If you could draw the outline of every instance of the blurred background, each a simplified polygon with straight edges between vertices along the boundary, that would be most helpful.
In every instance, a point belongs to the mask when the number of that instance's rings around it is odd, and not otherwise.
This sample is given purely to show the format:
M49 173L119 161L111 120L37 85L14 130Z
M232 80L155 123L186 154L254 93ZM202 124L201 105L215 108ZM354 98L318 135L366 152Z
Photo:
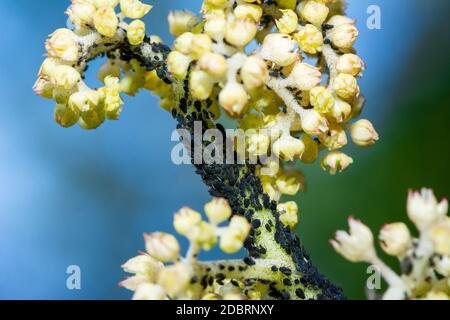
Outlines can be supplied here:
M69 0L2 0L0 4L0 72L0 299L128 299L132 294L116 284L126 276L119 266L143 248L142 233L158 230L172 231L172 214L184 204L200 210L209 197L205 188L191 166L176 166L171 163L170 153L174 143L169 140L175 123L158 105L157 99L146 92L127 100L120 122L108 122L96 131L87 132L78 128L62 129L53 122L53 102L36 97L31 90L44 52L44 40L54 29L65 26L67 18L63 13L69 4ZM356 48L369 67L360 83L368 102L362 117L373 120L381 136L380 143L369 149L347 148L355 160L351 170L332 178L316 165L304 167L310 188L307 193L297 198L301 209L299 232L315 263L323 273L342 286L349 298L363 299L366 275L366 265L347 263L331 249L328 242L337 228L345 228L347 215L354 215L368 223L376 233L385 222L406 220L405 205L408 188L432 187L439 198L450 195L448 167L450 163L450 100L449 23L450 3L445 0L349 0L348 15L358 19L360 35ZM170 9L186 8L197 12L201 0L153 0L154 10L147 18L151 33L161 35L168 44L173 40L167 32L166 17ZM366 26L368 5L380 5L382 15L381 30L369 30ZM77 264L81 269L81 290L67 290L66 285L66 268ZM88 80L95 84L94 72L88 74ZM218 257L213 251L208 258Z

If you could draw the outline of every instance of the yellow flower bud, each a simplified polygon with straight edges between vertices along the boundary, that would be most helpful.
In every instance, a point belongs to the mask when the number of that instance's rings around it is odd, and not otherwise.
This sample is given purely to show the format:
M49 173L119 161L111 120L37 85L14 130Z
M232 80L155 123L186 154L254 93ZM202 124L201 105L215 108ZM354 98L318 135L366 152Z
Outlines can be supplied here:
M225 37L226 41L232 45L240 48L244 47L253 40L256 34L257 30L257 26L255 22L249 19L235 19L228 22L226 30Z
M150 283L144 283L139 285L136 289L134 294L132 298L132 300L142 300L140 301L147 300L164 300L168 297L166 293L162 287L158 285Z
M221 79L226 75L228 68L227 62L225 58L220 54L208 52L203 54L199 60L198 65L202 70L206 72L213 77L217 79Z
M355 77L352 76L347 74L341 73L335 79L333 84L333 88L340 97L344 99L351 99L353 98L360 93L360 90Z
M188 235L190 231L202 221L201 214L189 208L184 207L175 214L173 224L176 231L180 234L186 236Z
M162 262L168 262L178 260L180 248L177 239L173 235L165 233L159 232L153 233L144 235L146 250L151 256Z
M302 186L302 184L300 180L300 176L291 175L291 176L283 174L284 175L282 175L276 179L276 186L279 191L283 194L290 195L292 196L298 193Z
M57 29L54 33L50 35L50 38L46 41L45 45L48 52L50 56L57 57L67 61L75 61L79 59L80 55L80 48L76 39L76 34L68 29Z
M67 105L63 104L59 104L55 106L54 114L54 118L57 123L61 126L65 128L67 128L73 126L79 119L79 111Z
M168 70L177 78L181 80L185 79L187 75L188 70L192 60L190 57L183 54L177 51L171 51L168 56L167 60Z
M209 14L206 17L206 21L204 25L204 32L212 38L218 41L222 40L225 36L225 32L227 25L227 23L224 12L221 9L219 13L215 13Z
M301 157L301 156L305 149L305 146L302 141L293 137L289 135L285 134L278 139L273 145L273 151L279 158L290 161L294 160L295 157Z
M174 43L174 49L186 55L189 54L191 49L194 36L191 32L187 32L185 33L184 33L175 39Z
M317 86L310 91L310 101L312 106L313 104L314 109L323 114L328 113L331 109L334 103L334 99L331 93L326 87L322 86Z
M374 144L378 141L379 137L371 122L367 120L363 119L356 122L350 126L350 133L353 142L359 146L366 147Z
M387 254L398 257L402 257L410 247L412 243L411 236L408 227L403 223L399 223L386 224L381 230L379 236L380 244L382 248Z
M105 78L105 87L100 90L105 95L104 104L105 112L108 119L113 120L117 120L119 117L122 110L123 105L123 101L120 96L120 89L119 78L110 76Z
M212 50L212 41L210 37L208 35L204 34L194 34L192 40L191 46L189 51L191 55L194 59L199 59L204 53L209 52Z
M261 56L265 59L273 62L280 66L286 66L290 65L294 62L299 59L299 55L295 52L296 42L288 35L283 34L279 33L274 33L266 36L264 40L263 44L261 48Z
M205 100L209 98L212 92L215 82L213 78L207 73L201 70L196 70L191 73L189 81L190 89L191 92L194 97L199 100Z
M270 145L270 137L261 133L255 133L257 134L253 134L248 137L248 145L247 149L249 153L250 154L254 156L259 156L266 155Z
M126 263L121 266L124 271L128 273L139 274L146 274L152 281L157 271L161 270L164 265L159 261L158 261L149 255L145 254L141 254L137 256L128 260Z
M250 224L247 220L247 219L241 216L233 216L230 222L228 229L232 230L238 233L243 241L246 239L249 233L251 228Z
M298 207L297 203L293 201L288 201L290 202L282 203L278 204L277 208L280 213L280 220L284 225L289 227L292 229L294 229L298 223Z
M327 170L329 171L331 175L335 175L338 171L342 172L346 169L353 163L353 159L340 151L335 150L330 152L322 158L321 163L323 170Z
M364 63L359 56L358 56L354 54L343 54L339 59L336 68L339 73L343 73L351 75L356 77L361 75L361 71L365 70L364 69Z
M50 80L52 84L58 89L65 90L70 90L81 80L81 76L78 71L73 68L69 66L63 65L59 65L54 68L50 76Z
M225 221L230 217L232 213L231 208L227 200L222 198L213 198L212 201L211 201L206 204L204 209L207 216L211 223L215 224L219 224Z
M173 297L175 297L179 294L185 291L185 290L188 285L191 278L190 266L180 262L164 268L159 274L158 277L157 282L164 290L166 292Z
M115 12L113 8L108 6L104 6L99 8L95 13L93 19L96 30L102 35L106 37L113 37L116 33L118 25L118 19Z
M90 90L78 91L71 95L68 103L71 108L79 110L79 112L86 112L91 111L97 108L100 103L101 96L94 90L88 89Z
M327 131L328 130L328 126L327 119L323 116L317 111L313 109L307 111L305 115L301 117L301 125L303 130L307 133L311 135L318 135Z
M223 252L230 254L235 253L243 247L243 243L247 237L250 231L251 227L248 221L244 217L238 216L234 216L231 220L230 224L224 231L220 238L220 247Z
M338 98L336 98L334 104L329 111L330 116L338 123L346 122L349 119L352 112L352 108L350 104Z
M329 38L336 47L343 49L350 49L353 45L357 38L359 33L357 28L353 25L349 24L343 24L333 28L328 34Z
M119 4L119 0L87 0L88 2L90 1L94 3L97 8L105 6L109 6L114 8L115 7Z
M439 254L445 256L450 256L450 218L446 217L445 219L432 227L430 233L430 237L434 247L435 251Z
M245 61L241 69L241 77L246 88L246 89L251 90L258 88L264 84L269 75L267 65L265 61L255 56L249 56Z
M127 38L130 44L133 45L138 45L142 43L145 37L145 31L146 27L144 22L140 20L133 20L129 25L127 31Z
M262 16L263 12L262 8L258 5L250 4L242 4L237 6L234 10L234 14L237 19L251 19L256 22L259 22Z
M304 151L300 157L300 158L302 162L310 164L315 162L318 156L319 152L319 146L317 142L307 134L304 134L301 139L304 145L305 146Z
M196 15L191 12L187 11L171 11L168 17L169 27L170 33L176 36L180 35L191 30L195 25L197 23L197 19Z
M122 12L126 17L133 19L140 19L144 16L152 9L152 5L143 4L141 1L137 0L120 0L120 4Z
M289 34L294 32L296 29L298 25L298 18L296 14L293 10L289 9L282 10L281 8L280 12L282 13L282 17L280 19L276 20L276 24L278 28L281 33Z
M91 25L93 21L93 17L97 9L94 4L87 1L77 1L72 3L72 4L67 11L68 16L72 23L78 27L83 27L89 25Z
M217 237L215 231L215 226L209 223L202 221L189 232L188 236L190 240L194 242L203 249L207 251L214 247L217 242Z
M356 21L346 16L340 15L334 15L328 20L327 24L333 26L333 28L346 24L354 25Z
M313 66L306 63L297 62L289 76L292 80L294 87L300 90L308 91L320 84L322 75L319 68Z
M326 19L329 13L329 8L323 3L319 1L307 0L308 1L303 1L297 6L297 11L302 18L307 21L317 26L321 26Z
M330 124L329 127L329 131L319 136L320 141L323 145L331 150L334 150L339 149L346 145L347 145L348 140L344 129L340 126L336 124Z
M243 86L237 83L228 82L224 88L221 91L219 95L219 103L230 115L235 116L233 115L239 116L242 112L244 108L248 101L248 95Z
M303 27L301 27L299 31L296 35L296 39L298 43L300 49L307 53L312 54L316 54L317 52L321 52L323 43L323 36L321 31L315 26L311 24L308 24Z
M50 82L50 81L44 78L40 77L39 77L35 83L33 87L33 90L36 95L49 99L53 99L53 86Z

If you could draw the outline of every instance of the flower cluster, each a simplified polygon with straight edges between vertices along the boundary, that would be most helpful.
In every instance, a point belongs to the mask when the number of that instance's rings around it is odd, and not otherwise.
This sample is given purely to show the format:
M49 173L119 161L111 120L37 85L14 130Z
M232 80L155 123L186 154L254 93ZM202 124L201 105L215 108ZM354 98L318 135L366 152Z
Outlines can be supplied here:
M266 192L276 201L284 194L293 195L304 188L302 174L291 169L284 170L284 165L278 166L279 160L314 163L322 150L329 150L321 159L321 166L332 174L345 170L354 160L339 150L348 144L346 129L357 146L370 146L378 140L378 134L369 120L360 120L350 124L349 122L360 115L364 101L356 80L363 75L364 63L352 47L358 35L355 21L342 15L341 1L327 0L287 1L264 2L255 0L230 1L204 0L201 18L187 11L172 13L169 19L170 29L177 37L174 43L174 49L168 57L168 68L177 79L189 80L189 90L196 99L217 101L229 116L237 119L239 128L254 131L247 135L245 157L262 157L271 154L263 163L270 168L260 175ZM305 58L316 61L316 65L305 62ZM259 43L259 47L252 51L253 43Z
M232 217L232 211L227 201L221 198L213 198L204 208L208 221L204 221L200 213L189 208L185 207L175 214L173 225L177 232L188 239L190 246L185 257L180 257L180 246L176 238L169 234L158 232L144 235L145 240L146 252L127 261L123 266L124 271L135 275L120 283L126 288L135 291L134 299L148 299L152 300L173 299L193 299L244 298L242 279L232 275L234 271L238 272L239 266L232 266L232 262L228 261L227 271L217 263L198 262L197 258L201 250L211 250L218 242L222 251L229 254L235 253L241 249L250 231L250 225L245 218L237 215ZM228 226L219 226L227 221L229 221ZM217 269L215 275L211 272Z
M162 105L167 104L166 97L170 98L171 91L170 86L166 85L156 76L154 71L149 72L134 60L125 59L116 48L121 43L125 42L132 46L136 46L143 43L145 36L145 24L140 19L150 11L152 7L137 0L72 0L72 4L67 11L68 16L73 25L73 29L59 29L50 35L45 44L47 51L47 57L41 67L34 90L38 95L55 100L56 104L54 116L57 123L64 127L70 127L78 122L83 129L95 129L107 119L112 120L118 120L124 104L119 94L135 95L140 88L146 88L155 92L163 98ZM105 84L102 88L95 89L90 88L84 81L84 73L90 60L108 50L107 61L98 71L98 79ZM120 1L120 12L115 12ZM159 41L154 36L153 41Z
M338 231L336 235L336 239L331 242L336 251L352 262L365 262L374 265L385 279L389 286L388 290L383 294L383 299L450 299L450 218L447 214L448 208L447 200L437 201L432 191L427 189L423 189L419 192L410 192L408 197L407 208L408 217L414 224L419 232L419 236L414 238L405 224L400 222L386 224L381 230L378 237L380 245L384 252L399 259L402 274L398 275L387 266L376 254L373 235L369 228L360 222L352 218L349 219L350 232Z

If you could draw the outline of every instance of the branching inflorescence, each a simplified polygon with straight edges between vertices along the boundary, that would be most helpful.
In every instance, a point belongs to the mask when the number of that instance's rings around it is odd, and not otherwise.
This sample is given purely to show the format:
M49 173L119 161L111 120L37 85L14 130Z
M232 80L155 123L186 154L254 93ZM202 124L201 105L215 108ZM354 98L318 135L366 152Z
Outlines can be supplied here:
M178 122L177 128L187 130L191 136L183 142L186 147L214 147L218 154L226 149L224 140L198 141L193 133L200 122L202 133L214 128L225 135L225 128L217 122L223 111L236 120L237 127L245 131L244 148L234 147L231 162L199 163L191 152L192 163L215 198L204 207L209 221L203 221L200 213L184 207L175 215L174 224L176 231L189 239L190 246L186 256L180 257L178 241L173 236L163 233L154 233L145 236L147 252L129 261L123 266L125 271L136 274L121 284L135 292L135 298L162 299L236 298L249 299L343 299L341 290L321 275L313 265L294 232L299 216L296 202L279 203L282 195L294 195L305 188L303 175L293 164L299 160L304 163L314 163L322 151L321 166L332 174L345 170L354 160L339 150L348 143L347 130L356 145L370 146L378 140L378 135L369 120L350 121L360 116L364 102L357 81L364 69L364 63L355 53L353 46L358 34L354 20L343 15L344 2L340 0L297 1L293 0L205 0L199 16L187 11L172 12L169 17L170 31L177 37L172 50L157 37L145 35L146 25L140 20L152 7L137 0L74 0L67 12L74 28L56 30L46 42L48 56L43 63L34 90L39 95L56 101L55 121L63 127L70 127L78 122L83 129L95 129L107 119L118 120L123 106L120 94L134 95L144 87L161 97L161 104ZM217 242L225 253L234 253L245 247L249 255L243 260L200 262L197 258L200 250L210 250ZM100 56L107 56L107 61L97 73L104 86L97 89L91 88L83 81L88 62ZM228 220L228 226L219 226Z
M401 268L401 275L397 274L386 265L378 256L375 249L373 235L369 228L359 221L352 218L349 219L350 232L338 231L336 235L336 239L331 242L336 251L352 262L363 262L372 264L390 286L381 298L398 300L409 299L442 299L446 300L450 299L450 218L447 214L448 210L448 202L445 198L439 204L432 191L427 189L423 189L419 192L410 192L408 197L407 208L408 217L414 224L419 232L418 238L412 237L407 226L401 222L386 224L379 233L379 239L381 247L387 254L398 258Z

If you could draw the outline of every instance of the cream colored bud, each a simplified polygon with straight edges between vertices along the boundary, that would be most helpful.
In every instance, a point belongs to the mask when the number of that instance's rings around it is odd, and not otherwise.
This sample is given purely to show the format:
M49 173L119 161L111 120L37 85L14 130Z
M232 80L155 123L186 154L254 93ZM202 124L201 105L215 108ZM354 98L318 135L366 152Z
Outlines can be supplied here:
M321 52L324 39L321 31L315 26L311 24L308 24L303 27L301 27L299 31L295 36L298 43L300 49L305 52L309 54L316 54L317 52Z
M310 164L315 162L318 156L319 152L319 146L317 142L307 134L304 134L301 139L301 140L305 146L305 149L300 158L302 162Z
M263 10L262 10L261 6L253 4L242 4L237 6L234 10L234 14L237 19L251 19L256 22L259 22L263 14Z
M335 102L329 111L329 115L338 123L342 123L348 121L352 112L352 108L350 104L336 97Z
M360 93L360 89L357 83L356 78L352 76L347 74L341 73L335 79L333 83L333 88L335 91L341 98L346 99L352 99L357 95Z
M321 163L323 170L328 170L331 175L335 175L338 172L342 172L346 169L353 163L353 159L340 151L335 150L330 152L322 158Z
M332 240L331 243L335 250L348 260L354 262L371 262L376 256L373 240L373 235L369 228L358 220L356 220L350 217L348 221L350 229L348 233L344 231L336 231L336 240Z
M280 19L276 20L276 24L278 28L278 30L282 33L288 34L292 33L297 29L298 23L298 19L297 15L293 10L289 9L285 9L285 10L281 9L280 12L282 13L282 17Z
M79 27L83 27L92 24L93 20L94 13L97 11L95 5L87 1L74 1L67 11L68 16L72 23Z
M229 227L225 229L223 233L220 238L220 247L223 252L230 254L235 253L240 250L243 246L243 242L247 237L250 231L251 227L247 220L243 217L239 216L234 216L231 220Z
M173 235L165 233L159 232L153 233L144 235L146 250L151 256L162 262L174 261L178 259L180 250L179 244L177 240Z
M115 12L113 8L108 6L98 8L93 17L94 25L97 31L102 35L106 37L113 37L116 33L118 26L118 19Z
M104 102L104 107L106 116L110 120L117 120L121 113L123 105L123 101L120 96L121 89L121 85L119 83L119 77L107 76L105 79L105 87L100 90L105 95Z
M323 114L327 113L330 111L334 104L334 98L330 91L328 88L321 86L317 86L310 91L310 102L314 109Z
M267 65L265 61L255 56L249 56L245 61L241 69L241 77L247 90L251 90L255 89L263 85L267 79L269 75Z
M181 80L183 80L186 78L189 67L192 61L190 57L183 54L177 51L171 51L168 56L167 60L168 70L177 78Z
M336 47L343 49L350 49L355 42L358 36L359 32L357 28L353 25L349 24L344 24L333 28L328 34L329 38Z
M50 38L46 41L45 45L48 52L50 56L57 57L67 61L75 61L79 59L80 55L80 48L76 39L76 34L68 29L57 29L54 33L50 35Z
M253 40L256 34L257 30L257 26L255 22L249 19L235 19L228 22L225 34L225 38L228 43L235 46L240 48L244 47Z
M340 15L334 15L328 20L327 24L332 26L335 28L342 25L347 24L354 25L356 21L346 16Z
M143 4L141 1L137 0L120 0L120 4L122 12L126 17L133 19L140 19L144 16L152 9L152 5Z
M434 225L431 229L430 233L430 237L434 247L435 251L440 255L450 257L450 219L448 216L447 218Z
M207 73L201 70L196 70L191 73L189 81L190 88L191 94L192 92L193 97L199 100L205 100L209 98L212 92L215 82L215 80Z
M322 75L319 68L313 66L306 63L297 62L294 67L289 77L291 78L295 87L300 90L307 91L311 90L318 85L321 81L321 77Z
M191 278L191 271L189 266L185 264L180 262L169 266L165 268L160 272L158 276L157 283L173 298L182 293L187 287Z
M162 287L158 285L149 283L144 283L140 285L139 285L136 290L132 298L132 300L164 300L168 297L166 293Z
M256 133L249 136L248 141L248 145L247 149L249 153L250 154L254 156L260 156L267 155L267 152L270 146L270 137L264 134L260 133Z
M345 146L348 142L345 130L340 126L336 124L330 124L329 127L329 131L319 136L320 141L323 145L331 150L334 150L339 149Z
M328 16L329 12L329 8L323 3L319 1L308 0L306 1L302 1L297 7L297 11L302 18L307 21L317 26L321 26Z
M69 102L69 106L82 112L87 112L96 109L100 102L101 95L100 95L94 90L90 90L80 91L76 92L70 96Z
M145 37L145 31L146 27L144 22L140 20L133 20L129 25L127 31L127 38L130 44L133 45L138 45L142 43Z
M214 247L217 242L217 237L215 232L216 228L215 226L209 223L201 221L203 222L196 226L189 232L188 237L191 241L195 242L198 246L207 251Z
M194 36L195 35L190 32L185 32L187 33L184 33L175 39L174 43L174 49L186 55L188 55L190 52L192 45L194 37Z
M354 54L343 54L339 59L336 68L339 73L343 73L351 75L356 77L361 75L361 73L364 69L365 68L364 63L360 57Z
M146 254L142 254L130 259L121 266L124 271L128 273L139 274L145 274L149 279L153 281L156 273L164 267L163 263Z
M280 213L280 220L284 225L289 227L292 229L294 229L298 223L298 206L296 202L294 201L288 201L290 202L282 203L278 204L277 208Z
M308 110L301 118L301 124L302 128L307 134L314 135L318 135L327 131L328 130L328 126L327 119L323 116L316 110L311 109L313 110Z
M73 126L79 120L80 114L79 116L79 111L65 104L57 104L54 111L54 120L62 127L67 128Z
M225 5L228 1L229 0L204 0L205 4L206 4L217 7L221 7Z
M204 34L194 34L192 40L191 46L189 51L191 55L194 59L199 59L204 53L209 52L212 50L212 41L210 37L208 35Z
M206 21L204 25L204 32L208 35L213 39L217 41L222 41L225 36L225 31L227 26L227 22L223 11L219 11L221 12L218 14L208 14L206 17Z
M38 76L46 78L50 78L51 76L54 72L56 67L63 64L61 60L61 59L54 57L47 57L43 62L38 73Z
M383 250L388 254L393 256L400 257L404 256L406 252L410 247L412 242L410 233L408 227L403 223L397 222L399 223L394 223L385 225L381 230L379 236L380 244Z
M196 226L200 224L202 220L201 214L187 207L184 207L175 214L173 224L175 229L178 233L182 235L187 236L192 229Z
M81 80L81 76L78 71L73 68L69 66L63 65L55 66L50 77L50 81L57 89L66 90L70 90Z
M190 31L194 27L197 22L197 18L195 14L191 12L187 11L171 11L168 16L169 28L171 34L178 36L184 33Z
M353 142L359 146L363 146L364 147L369 146L374 144L378 141L379 137L371 122L365 119L363 119L358 121L351 125L349 130L352 138Z
M285 134L278 139L273 145L273 151L279 158L290 161L294 160L295 157L301 157L301 156L305 149L304 143L300 140L293 137L289 135Z
M230 218L232 213L231 208L227 200L222 198L213 198L212 201L211 201L206 204L204 209L207 216L210 222L214 224L219 224L225 221Z
M50 81L44 78L40 77L39 77L35 83L33 87L33 90L36 95L49 99L53 99L53 86L50 82Z
M283 194L290 195L292 196L297 194L300 189L301 191L303 181L304 179L300 172L295 173L297 174L284 174L278 177L275 182L277 189Z
M296 42L288 35L283 34L279 33L274 33L266 36L260 51L262 58L273 62L280 66L286 66L290 65L294 62L299 59L299 55L295 51Z
M444 217L447 213L448 207L448 203L446 199L445 199L438 203L436 198L432 190L423 188L420 192L416 192L410 191L408 196L407 207L408 216L420 231L426 230L433 224L440 219Z
M228 82L224 88L221 91L219 95L219 103L230 115L235 116L233 115L239 116L242 112L244 108L248 101L248 95L243 86L237 83Z
M246 239L249 233L251 228L250 224L247 220L247 219L241 216L232 216L228 229L238 232L243 242Z
M198 65L202 70L206 72L213 77L217 79L223 78L226 74L228 69L228 65L226 59L220 54L210 52L206 52L208 53L203 54L199 60Z

